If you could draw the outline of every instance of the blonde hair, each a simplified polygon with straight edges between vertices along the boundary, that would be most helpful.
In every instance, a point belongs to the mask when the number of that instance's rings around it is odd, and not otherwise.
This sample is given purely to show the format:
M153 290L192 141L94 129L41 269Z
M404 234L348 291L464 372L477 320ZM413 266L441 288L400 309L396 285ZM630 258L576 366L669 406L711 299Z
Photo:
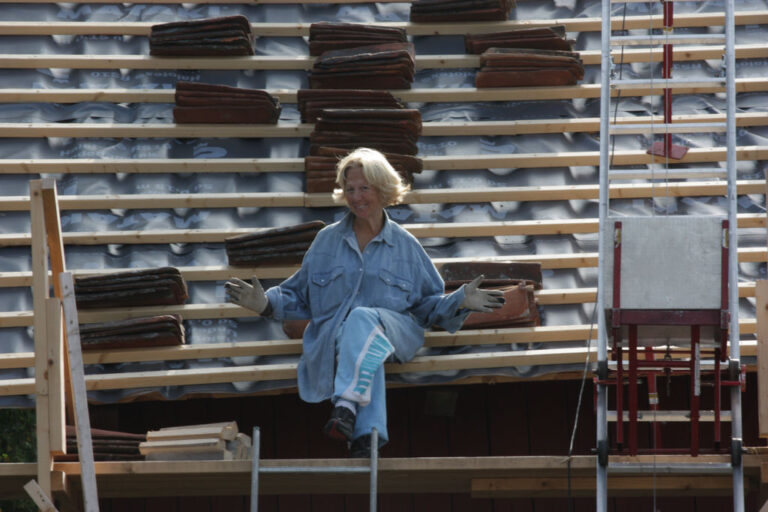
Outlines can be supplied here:
M333 190L333 198L336 202L346 203L344 193L346 186L346 172L348 168L355 166L361 166L363 176L368 183L376 189L384 207L400 203L410 188L403 180L399 173L395 170L382 153L376 150L368 148L358 148L339 161L337 167L336 184L340 187Z

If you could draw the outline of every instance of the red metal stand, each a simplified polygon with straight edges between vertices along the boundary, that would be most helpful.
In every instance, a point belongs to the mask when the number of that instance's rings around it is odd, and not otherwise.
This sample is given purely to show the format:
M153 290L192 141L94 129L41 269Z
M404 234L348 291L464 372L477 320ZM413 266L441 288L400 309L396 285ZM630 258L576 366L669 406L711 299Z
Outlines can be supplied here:
M728 370L720 363L727 360L728 315L728 250L724 242L721 252L721 300L719 309L624 309L621 305L621 275L622 223L618 220L614 225L613 276L613 298L610 323L613 338L611 356L616 365L604 383L615 387L616 419L615 443L617 447L612 451L621 453L626 451L633 456L639 453L687 453L694 457L701 453L721 450L721 394L724 387L741 385L739 379L723 377L722 372ZM671 373L689 376L690 448L662 448L661 433L661 423L654 424L656 445L649 449L640 450L638 446L638 417L639 401L638 380L647 379L650 411L659 411L656 377L660 373ZM639 346L638 331L640 326L686 326L690 328L690 349L672 351L668 346ZM700 418L701 375L713 376L714 432L712 448L702 449L700 445ZM712 327L720 336L720 343L709 347L701 346L701 327ZM714 369L701 369L701 358L714 360ZM626 326L628 335L625 367L622 331ZM722 227L724 234L723 240L727 240L728 220L723 220ZM627 421L624 415L625 401L625 391L626 395ZM625 420L629 425L625 436Z

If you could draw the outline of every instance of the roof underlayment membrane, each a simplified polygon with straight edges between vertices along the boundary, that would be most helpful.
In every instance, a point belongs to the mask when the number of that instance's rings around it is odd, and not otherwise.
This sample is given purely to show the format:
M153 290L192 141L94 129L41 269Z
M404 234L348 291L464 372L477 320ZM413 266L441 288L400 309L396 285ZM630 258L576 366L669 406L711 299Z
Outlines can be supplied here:
M165 22L243 13L251 22L302 23L321 21L361 22L408 21L409 4L299 5L18 4L3 4L3 19L11 21L122 21ZM147 138L0 138L0 158L29 159L73 158L298 158L308 154L307 138L217 138L213 127L209 137L189 139ZM7 69L0 73L1 88L41 89L114 88L171 89L182 80L260 89L308 89L306 71L244 70ZM175 229L221 229L282 226L317 219L330 223L345 214L342 208L252 208L62 211L63 231L101 231ZM64 174L55 176L60 196L153 193L302 192L303 173L99 174ZM598 218L597 200L566 201L399 205L390 209L391 216L400 223L438 223ZM150 245L67 246L67 267L77 269L218 265L227 263L223 244L162 244ZM172 104L87 102L75 104L29 103L0 103L0 123L173 123ZM560 118L599 117L599 98L569 100L409 104L420 109L424 123L439 121L491 121ZM508 136L466 136L420 137L419 156L599 151L598 137L594 132ZM583 185L598 184L597 166L538 168L504 168L457 171L426 171L415 177L414 189ZM597 233L592 234L421 239L431 257L480 257L598 252ZM135 36L0 36L0 54L149 55L148 38ZM184 321L189 344L286 338L278 321L255 318ZM610 201L616 215L728 214L725 197L665 197L661 181L655 198ZM291 382L275 381L90 392L91 400L113 402L151 391L170 399L201 393L249 393L295 385ZM600 17L600 1L521 1L512 12L513 20ZM90 366L88 372L114 372L296 362L298 355ZM474 69L433 69L417 71L413 88L474 87ZM594 303L542 307L543 326L591 324ZM596 287L597 268L544 270L544 289ZM256 55L307 56L309 43L303 37L259 37L255 43ZM725 113L725 96L719 95L675 95L674 114ZM417 55L465 53L463 36L411 36ZM32 327L0 329L0 353L33 351ZM32 263L29 246L0 248L0 272L30 271ZM223 282L191 282L189 303L225 303ZM32 310L31 288L0 288L0 311ZM721 61L676 62L674 77L717 76ZM622 99L618 115L646 115L659 108L660 96ZM581 370L583 365L482 370L474 373L527 377L554 371ZM725 147L725 134L701 133L675 137L675 142L692 147ZM0 212L2 233L30 232L29 212ZM764 112L768 107L768 92L738 94L737 112ZM390 375L391 379L424 382L448 381L473 374L470 370L444 373ZM738 128L738 146L768 145L768 126ZM28 195L30 175L2 175L2 196ZM736 78L768 76L768 59L739 59ZM568 32L576 50L600 50L599 32ZM764 43L765 26L737 26L736 44ZM760 161L741 161L738 167L738 179L763 180L766 165ZM765 213L765 195L740 196L738 213ZM763 228L739 230L739 247L765 247ZM766 277L765 263L741 263L739 280L752 282ZM724 11L722 2L700 3L676 3L675 13ZM533 345L512 345L423 350L448 352L535 349ZM643 77L650 64L622 64L623 78ZM642 148L637 136L616 136L616 151ZM300 122L296 104L284 104L280 122ZM767 9L764 1L737 0L737 12ZM32 377L33 368L0 371L5 379ZM599 66L587 66L583 84L600 82ZM741 299L741 316L754 318L754 299ZM645 3L627 5L627 15L643 15L649 11ZM22 397L3 397L1 405L27 405L32 403ZM679 33L720 32L722 27L678 29ZM613 15L620 15L624 7L616 3Z

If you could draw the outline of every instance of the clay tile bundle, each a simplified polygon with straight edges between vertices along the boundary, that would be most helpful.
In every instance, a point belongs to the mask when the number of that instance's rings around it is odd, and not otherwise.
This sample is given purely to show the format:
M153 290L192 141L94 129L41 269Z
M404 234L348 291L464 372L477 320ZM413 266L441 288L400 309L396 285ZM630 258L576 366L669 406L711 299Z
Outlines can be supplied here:
M354 149L358 147L369 147L383 152L407 155L414 155L418 153L417 140L421 133L422 124L420 113L417 109L323 109L310 136L310 155L317 155L320 147L327 146L345 149Z
M384 43L408 42L405 30L401 28L359 24L330 22L319 22L310 24L309 43L309 54L316 57L326 51L347 49Z
M584 67L578 53L552 50L500 48L491 48L481 54L481 69L477 72L475 81L478 88L489 87L524 87L576 85L584 76Z
M91 435L94 461L120 461L143 460L146 458L139 451L140 443L146 441L146 435L91 428ZM74 426L66 425L66 435L67 453L55 455L54 459L58 462L71 462L78 461L78 455L77 434Z
M149 269L111 273L79 278L75 279L75 290L77 306L82 309L95 308L123 307L183 304L188 297L186 285L178 269L171 267L163 267L155 269Z
M80 325L80 333L83 350L94 350L153 347L158 346L178 346L185 343L185 333L181 317L177 315L157 315L157 316L137 318L120 321Z
M278 228L265 229L255 233L231 237L225 240L225 244L229 265L236 266L253 266L278 263L285 264L292 264L300 262L318 232L325 226L324 222L318 220L295 225Z
M302 89L297 92L297 101L302 123L314 123L323 109L344 108L377 108L400 109L405 107L390 92L381 90L330 89Z
M482 274L486 277L480 286L484 289L497 289L503 291L505 300L503 307L491 313L472 312L461 328L470 329L535 326L541 323L534 290L542 287L541 265L537 263L514 263L470 262L468 263L449 263L442 266L440 272L445 280L446 292L452 291Z
M349 153L349 149L330 147L319 147L316 156L308 156L305 159L306 193L331 193L336 186L336 165L338 161ZM390 153L384 153L385 157L408 185L413 184L413 174L419 173L424 169L421 159L412 156Z
M414 22L489 21L508 21L511 10L515 5L514 0L416 0L411 4L410 21Z
M310 87L314 89L410 89L414 75L414 46L410 43L399 42L373 45L349 49L326 51L317 58L309 75Z
M174 119L176 123L235 123L276 124L280 116L281 108L280 101L265 91L218 85L204 84L188 82L178 82L176 86L175 97Z
M238 56L254 54L251 24L245 16L236 15L224 17L174 22L156 25L152 25L149 40L151 55L160 56Z
M522 48L567 51L572 51L571 42L566 39L565 26L559 25L550 27L516 29L502 32L479 34L470 34L465 36L465 45L467 54L480 54L491 48Z

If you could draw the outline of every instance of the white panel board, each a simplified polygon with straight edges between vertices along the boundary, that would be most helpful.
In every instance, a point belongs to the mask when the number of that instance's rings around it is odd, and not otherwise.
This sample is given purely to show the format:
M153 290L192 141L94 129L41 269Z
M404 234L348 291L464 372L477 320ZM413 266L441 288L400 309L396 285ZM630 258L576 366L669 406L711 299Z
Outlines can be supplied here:
M602 270L604 303L607 310L613 306L613 255L615 222L620 221L622 225L621 242L621 307L628 309L718 309L721 305L721 260L723 236L722 223L723 217L661 216L657 217L631 217L609 218L602 227L605 259Z

